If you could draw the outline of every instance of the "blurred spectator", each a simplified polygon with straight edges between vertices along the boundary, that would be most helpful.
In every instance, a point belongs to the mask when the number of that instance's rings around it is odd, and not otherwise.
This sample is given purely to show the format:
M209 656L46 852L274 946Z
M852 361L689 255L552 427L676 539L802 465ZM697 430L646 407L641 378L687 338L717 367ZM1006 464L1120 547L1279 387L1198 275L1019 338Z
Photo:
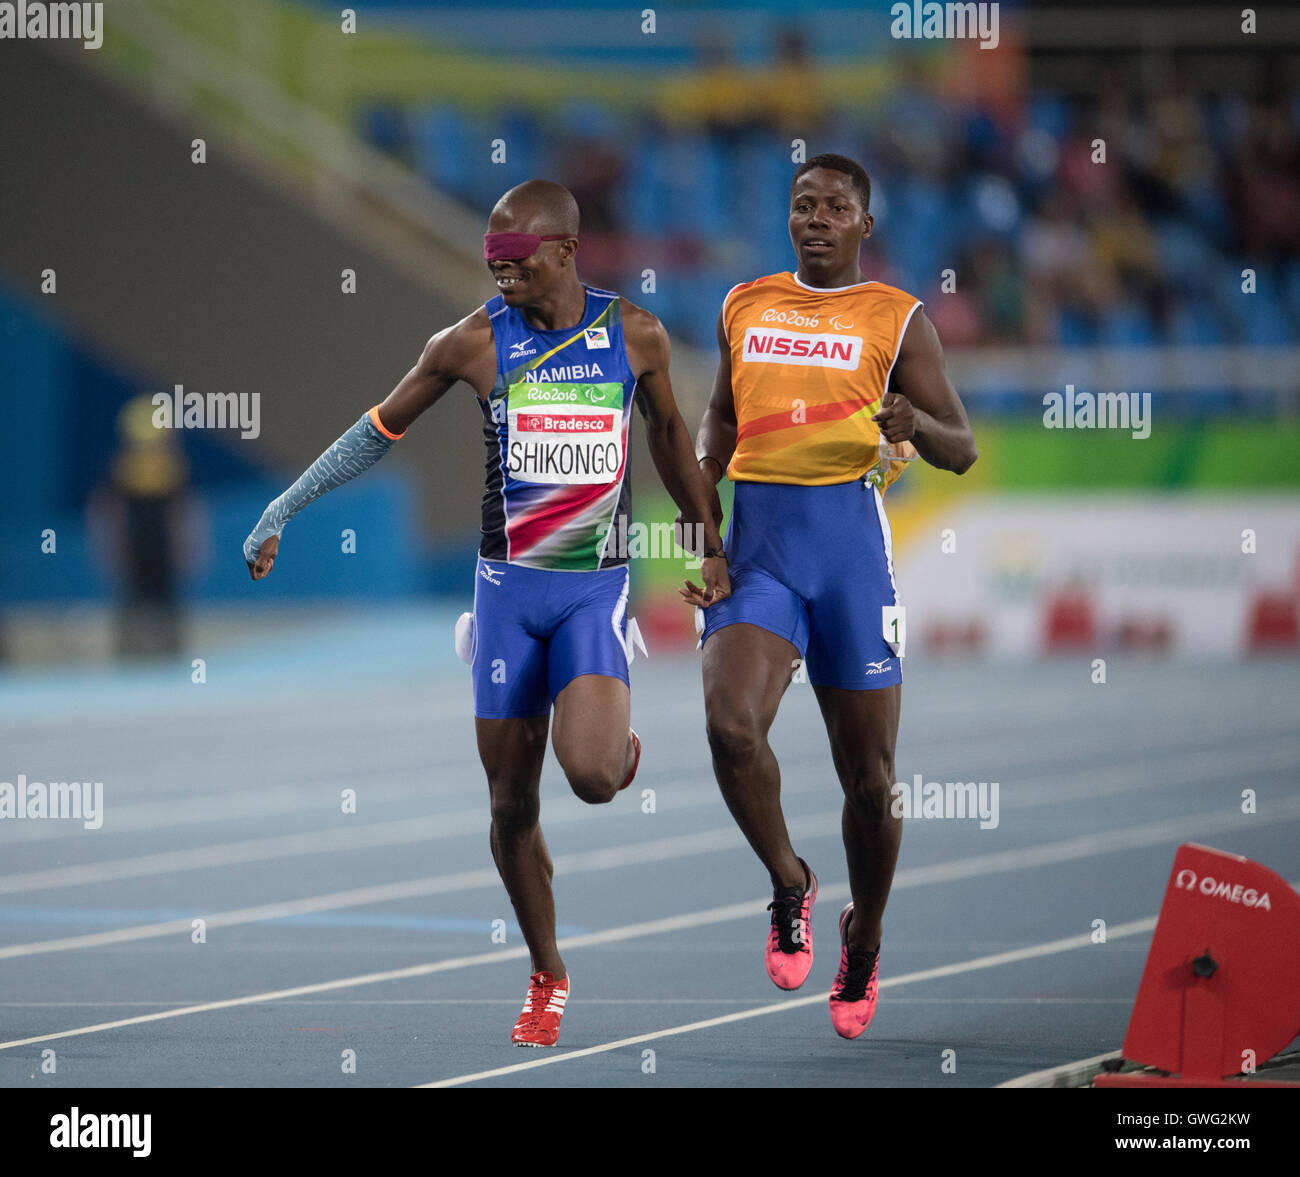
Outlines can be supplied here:
M934 293L926 302L926 311L945 346L963 346L983 342L983 333L979 304L973 294L967 292L964 286L959 286L955 291Z
M1242 250L1253 261L1278 262L1295 259L1300 253L1300 166L1295 125L1290 111L1282 99L1252 104L1245 134L1234 161L1233 188Z
M768 127L775 134L788 141L792 136L810 139L820 134L825 128L828 112L818 71L808 56L803 36L797 29L785 29L778 35L773 64L757 76L757 99Z
M178 654L182 643L182 620L179 594L180 564L189 545L188 468L170 430L154 428L152 398L143 394L126 403L118 417L120 445L112 463L109 483L94 494L89 505L93 533L97 531L106 557L119 583L120 599L118 638L118 656L128 658Z
M982 341L991 344L1006 344L1020 341L1022 337L1024 290L1014 258L1009 249L1000 243L983 242L972 251L970 269L974 288L980 303L982 327Z
M623 179L623 157L610 142L588 133L567 140L558 151L554 177L572 191L580 210L580 269L584 279L595 286L607 288L616 285L621 269L621 245L623 238L619 230L619 215L615 205L615 195Z
M1131 193L1121 187L1111 203L1099 205L1089 210L1092 252L1097 263L1105 272L1105 300L1110 303L1122 292L1140 301L1152 321L1165 331L1169 325L1169 292L1163 276L1157 241L1148 221L1141 214Z
M1104 139L1106 155L1101 163L1094 160L1094 141L1103 137L1086 130L1072 136L1061 145L1056 181L1057 188L1069 194L1077 208L1114 201L1123 182L1123 159L1120 142Z
M653 267L659 273L655 308L673 333L709 348L720 298L738 280L791 265L784 229L784 187L792 171L791 138L804 138L810 151L839 150L861 159L873 180L876 232L862 253L868 275L930 296L951 343L1172 343L1201 338L1212 323L1217 342L1245 342L1266 319L1268 340L1293 338L1300 329L1300 163L1293 84L1279 61L1274 96L1252 101L1193 95L1174 73L1135 92L1125 61L1100 62L1092 96L1046 91L1022 93L1017 72L994 100L957 74L972 67L961 54L894 53L879 69L862 71L861 85L831 87L799 29L778 31L766 65L742 68L734 59L727 30L714 29L701 40L697 69L682 71L665 87L657 118L608 110L599 126L579 108L547 125L539 164L574 190L584 211L584 274L614 287ZM1222 275L1255 265L1262 277L1251 317L1225 310ZM396 151L403 141L389 122L375 118L370 137ZM939 272L957 262L957 293L938 295ZM1104 163L1095 158L1097 139L1105 142Z
M740 70L734 61L726 35L720 30L712 30L703 38L699 48L699 64L696 71L684 77L667 91L662 112L671 123L700 125L724 143L759 127L761 96L757 92L753 79Z
M1060 342L1058 329L1059 313L1063 310L1091 319L1100 311L1112 293L1105 273L1092 254L1088 238L1066 195L1055 191L1047 197L1038 217L1029 225L1021 240L1028 311L1026 324L1029 341L1043 344Z

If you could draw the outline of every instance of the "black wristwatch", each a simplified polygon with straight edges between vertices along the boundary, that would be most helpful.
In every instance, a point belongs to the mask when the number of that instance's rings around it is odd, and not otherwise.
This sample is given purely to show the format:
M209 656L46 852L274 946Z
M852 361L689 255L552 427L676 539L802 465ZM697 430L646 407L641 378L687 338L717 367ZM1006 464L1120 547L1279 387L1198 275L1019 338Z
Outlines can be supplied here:
M721 548L709 548L704 551L702 558L726 558L725 553Z

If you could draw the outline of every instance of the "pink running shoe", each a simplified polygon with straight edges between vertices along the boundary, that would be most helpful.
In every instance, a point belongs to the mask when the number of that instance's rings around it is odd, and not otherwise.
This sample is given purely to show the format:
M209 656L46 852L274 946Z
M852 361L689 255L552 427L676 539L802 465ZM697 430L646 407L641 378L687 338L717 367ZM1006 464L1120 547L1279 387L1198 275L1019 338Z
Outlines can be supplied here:
M770 978L780 989L791 990L799 988L807 978L813 964L813 943L811 923L811 908L816 898L818 887L816 876L803 860L799 859L809 880L807 889L799 887L780 887L775 889L773 902L767 906L771 913L771 925L765 951L765 965Z
M639 767L642 747L638 736L634 729L629 729L630 735L634 749L634 763L631 771L622 785L619 786L619 791L626 789L632 782Z
M539 1047L554 1046L558 1038L560 1024L569 991L568 977L556 981L550 972L540 972L530 976L530 983L521 1015L512 1030L512 1043L522 1047Z
M865 1031L873 1018L877 1003L879 950L873 952L849 946L845 941L846 928L854 909L851 901L841 912L839 926L842 945L840 964L829 998L830 1017L838 1035L853 1040Z

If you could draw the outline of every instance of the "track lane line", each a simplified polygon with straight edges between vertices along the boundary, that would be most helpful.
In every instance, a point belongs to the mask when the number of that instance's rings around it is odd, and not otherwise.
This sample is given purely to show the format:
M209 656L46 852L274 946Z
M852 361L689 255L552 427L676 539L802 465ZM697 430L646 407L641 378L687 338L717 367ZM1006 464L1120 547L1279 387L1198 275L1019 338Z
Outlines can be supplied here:
M0 1043L0 1050L116 1029L181 1016L414 977L528 957L527 948L507 949L413 966L199 1004ZM596 946L760 915L767 910L766 896L757 899L562 939L557 942L561 950ZM1024 852L1007 852L997 855L985 856L901 872L904 887L972 877L974 863L981 859L1002 862L1009 856ZM1130 847L1114 845L1114 835L1098 834L1071 841L1092 846L1090 853L1107 853ZM823 886L821 896L834 902L850 896L847 883ZM1057 843L1035 848L1052 863L1065 860ZM943 975L942 971L928 970L923 974L911 974L913 978ZM975 959L995 962L1008 956L1004 953ZM1091 942L1090 933L1070 939ZM1180 836L1175 830L1164 835L1171 840ZM787 1007L785 1003L766 1012Z
M528 948L520 947L470 955L417 965L210 1002L21 1039L0 1043L0 1051L45 1041L67 1038L182 1016L359 986L430 975L481 965L529 958ZM765 900L759 899L560 939L557 946L563 950L601 945L651 935L679 931L706 924L761 914L767 909Z
M622 1048L806 1007L828 1001L828 992L816 994L733 1012L715 1017L562 1053L419 1085L423 1089L456 1087L605 1053ZM881 990L998 967L1082 948L1095 947L1091 931L1043 943L917 971L880 981L877 987ZM1158 916L1152 915L1116 925L1107 929L1107 942L1154 931ZM1066 1072L1082 1065L1074 1063L1028 1075L996 1086L1040 1086L1053 1084L1027 1083L1022 1081ZM1090 1064L1113 1054L1082 1061ZM1300 880L1289 882L1293 889L1300 889Z
M279 856L296 857L414 843L486 831L489 815L481 805L474 809L378 822L215 843L173 851L101 860L76 866L58 866L0 876L0 896L130 879L271 860ZM1012 814L1076 799L1080 796L1049 782L1077 783L1087 774L1089 798L1153 791L1151 786L1135 785L1131 765L1118 769L1038 775L1030 786L1015 787L1001 808ZM1213 766L1207 769L1204 754L1173 750L1147 760L1167 765L1164 773L1178 775L1180 786L1220 778ZM1255 771L1261 771L1260 756L1271 756L1262 771L1280 770L1300 762L1300 740L1293 739L1256 749ZM718 794L695 791L672 799L672 814L721 803ZM569 812L551 813L546 825L580 825L595 813L588 807ZM823 790L823 781L783 786L783 796L799 796ZM661 792L690 783L674 775L669 784L658 784Z
M1122 1058L1121 1052L1117 1050L1064 1064L1028 1073L998 1084L996 1088L1075 1088L1081 1084L1069 1081L1099 1072L1106 1061Z
M381 902L502 886L495 867L388 883L202 916L197 910L194 918L204 918L208 929L233 926L305 914L356 907ZM741 848L747 844L738 829L733 825L696 833L553 857L556 875L567 875L663 861ZM1 947L0 960L132 942L183 933L188 937L192 928L191 919L177 919L103 932ZM802 837L839 835L840 809L791 821Z
M425 1089L454 1087L584 1058L631 1046L807 1007L828 1001L828 991L739 1011L580 1049L479 1072L475 1072L418 1085ZM1095 945L1089 932L1044 943L917 971L879 981L880 990L992 968ZM1106 942L1151 931L1155 926L1156 916L1149 916L1109 928Z
M1167 820L897 871L892 890L1059 863L1127 849L1139 849L1238 827L1244 815L1234 809ZM209 930L382 902L500 886L495 867L359 888L206 915L197 912L193 918L203 918ZM747 845L735 825L691 834L554 857L556 876L651 863L735 849ZM176 919L101 932L0 947L0 960L129 943L192 932L191 919ZM789 820L787 824L793 837L839 836L840 811L836 810ZM1270 822L1300 820L1300 798L1271 807ZM823 890L847 899L847 884Z

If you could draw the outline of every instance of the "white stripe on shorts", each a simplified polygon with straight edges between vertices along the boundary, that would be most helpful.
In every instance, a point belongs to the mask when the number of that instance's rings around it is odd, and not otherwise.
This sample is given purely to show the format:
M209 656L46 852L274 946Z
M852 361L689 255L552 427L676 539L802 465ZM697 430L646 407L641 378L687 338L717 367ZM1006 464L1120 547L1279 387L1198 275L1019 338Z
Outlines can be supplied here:
M628 645L623 633L623 618L626 611L630 585L630 571L625 564L625 582L612 614L611 623L614 634L622 649L625 657L630 665L631 657Z
M899 604L897 587L894 576L894 569L892 545L892 533L889 521L884 509L881 495L878 487L873 484L872 488L880 524L890 581L894 596L893 604Z

